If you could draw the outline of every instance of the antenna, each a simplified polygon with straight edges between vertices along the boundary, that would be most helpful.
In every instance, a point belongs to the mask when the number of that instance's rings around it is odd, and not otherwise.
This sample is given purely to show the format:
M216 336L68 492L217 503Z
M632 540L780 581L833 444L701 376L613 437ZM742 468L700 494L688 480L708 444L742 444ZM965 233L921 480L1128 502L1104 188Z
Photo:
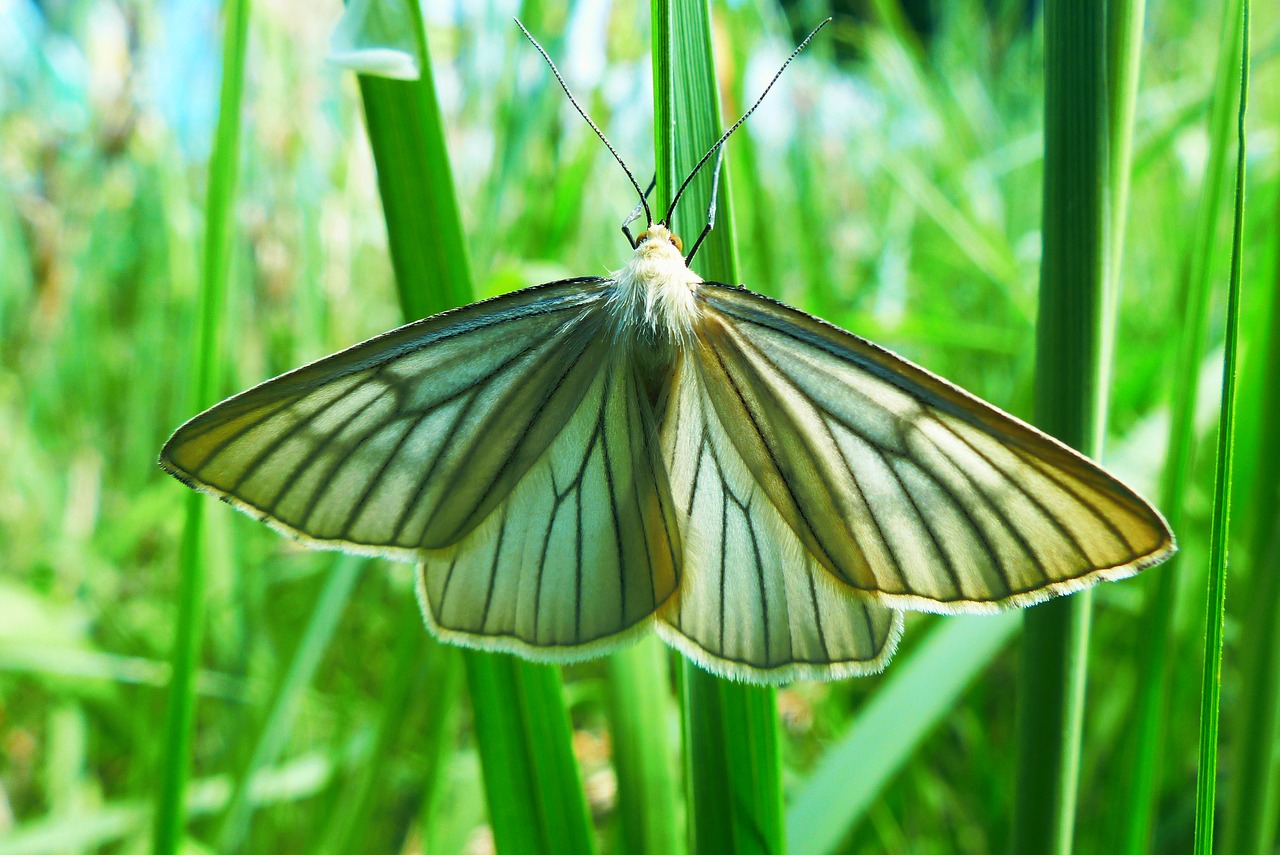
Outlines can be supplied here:
M699 171L711 157L727 140L755 111L788 66L807 46L810 42L833 19L829 17L823 21L797 46L778 70L755 102L707 151L690 172L675 194L661 222L669 225L677 203L685 190Z
M529 40L545 61L573 106L605 145L626 174L640 198L640 205L644 211L648 225L653 224L652 215L648 205L646 195L629 169L616 150L572 94L561 74L547 52L531 34L518 18L514 18L515 22L525 36Z

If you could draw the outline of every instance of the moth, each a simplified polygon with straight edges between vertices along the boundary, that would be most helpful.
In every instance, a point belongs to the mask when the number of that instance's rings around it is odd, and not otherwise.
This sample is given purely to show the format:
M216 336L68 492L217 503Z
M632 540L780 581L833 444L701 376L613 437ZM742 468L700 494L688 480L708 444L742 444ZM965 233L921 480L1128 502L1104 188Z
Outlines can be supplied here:
M699 665L721 675L758 683L837 678L882 670L901 634L903 609L957 614L1021 606L1136 573L1174 553L1174 538L1162 516L1132 489L1068 446L899 356L826 322L741 287L703 280L689 264L715 215L688 254L667 225L675 204L656 222L633 177L647 220L622 268L612 273L539 285L411 323L263 383L216 405L180 426L161 451L160 466L194 489L209 493L307 545L415 562L418 595L427 627L447 642L561 663L602 654L651 629Z

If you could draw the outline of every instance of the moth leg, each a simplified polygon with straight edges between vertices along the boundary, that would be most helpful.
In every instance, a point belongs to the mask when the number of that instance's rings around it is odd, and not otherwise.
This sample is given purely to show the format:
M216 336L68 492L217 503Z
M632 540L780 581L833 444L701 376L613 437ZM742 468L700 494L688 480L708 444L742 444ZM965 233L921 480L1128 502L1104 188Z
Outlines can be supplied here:
M644 205L642 201L635 207L621 225L621 231L627 239L632 249L636 249L637 241L631 233L629 225L639 219L644 210ZM656 186L656 172L644 193L644 198L648 198Z

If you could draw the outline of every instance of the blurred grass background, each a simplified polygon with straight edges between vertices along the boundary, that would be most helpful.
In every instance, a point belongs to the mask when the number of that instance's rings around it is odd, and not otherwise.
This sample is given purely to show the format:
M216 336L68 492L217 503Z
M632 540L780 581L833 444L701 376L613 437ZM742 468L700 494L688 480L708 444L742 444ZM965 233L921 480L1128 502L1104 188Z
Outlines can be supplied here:
M221 24L218 3L0 0L0 833L0 854L146 850L161 745L184 491L153 464L163 438L196 409L187 392L196 326L205 191L220 74ZM761 3L712 4L724 112L740 113L807 29L829 12L837 18L728 147L743 281L895 349L1021 416L1030 413L1039 246L1043 72L1037 8L1018 2ZM410 568L304 551L220 505L208 514L210 558L189 809L192 851L487 851L486 810L467 695L443 711L434 702L451 678L431 656L401 656L426 641L406 634ZM478 296L620 266L627 250L616 226L634 203L627 183L508 19L519 11L635 171L647 178L653 158L647 7L582 0L576 3L427 4L427 30ZM341 5L262 0L251 11L243 130L227 304L226 394L395 325L401 319L356 81L323 61ZM881 678L787 687L778 693L789 841L794 852L1000 852L1009 843L1018 622L913 617L897 659ZM1172 392L1188 382L1175 352L1210 143L1207 112L1221 49L1222 5L1200 0L1148 9L1105 461L1150 496L1158 495ZM1258 756L1273 781L1280 753L1240 723L1264 704L1255 652L1280 613L1268 582L1279 574L1274 325L1280 246L1276 7L1256 8L1242 339L1243 357L1219 797L1226 815L1262 795L1233 787L1245 758ZM1151 852L1186 852L1191 840L1208 528L1229 217L1223 216L1206 259L1216 295L1196 368L1202 382L1169 649L1170 693L1162 715ZM1139 580L1099 587L1095 600L1077 837L1079 852L1107 852L1130 807L1117 781L1129 774L1127 740L1149 676L1137 666L1139 614L1156 570ZM620 851L607 666L591 663L564 669L575 749L602 852ZM1263 805L1250 821L1275 851L1275 808ZM278 741L278 758L246 781L265 736ZM440 780L428 773L440 721L448 722ZM668 719L649 722L676 751L680 724L671 704ZM369 807L347 817L344 806L359 787Z

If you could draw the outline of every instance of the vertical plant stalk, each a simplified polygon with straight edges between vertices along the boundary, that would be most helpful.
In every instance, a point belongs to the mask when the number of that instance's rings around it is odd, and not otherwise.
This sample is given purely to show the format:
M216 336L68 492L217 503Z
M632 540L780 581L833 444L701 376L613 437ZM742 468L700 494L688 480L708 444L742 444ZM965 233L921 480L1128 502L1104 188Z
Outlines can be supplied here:
M1134 123L1145 15L1145 0L1109 0L1107 30L1109 111L1111 141L1110 158L1111 238L1108 262L1108 287L1105 295L1099 361L1102 373L1099 382L1102 391L1096 431L1100 445L1105 436L1120 294L1133 157ZM1147 851L1149 832L1154 813L1156 783L1159 778L1159 762L1149 755L1144 762L1125 763L1108 784L1115 795L1107 801L1125 853L1141 855ZM1138 694L1138 707L1164 695L1158 688L1161 681L1145 667L1138 667L1144 684ZM1154 739L1147 745L1134 744L1135 753L1148 753L1155 747ZM1142 662L1142 652L1156 653L1151 647L1139 652L1138 661ZM1163 668L1163 647L1158 653Z
M571 743L571 729L559 674L554 667L523 662L508 655L466 651L463 655L470 687L490 818L499 853L587 853L593 851L592 832ZM402 307L408 321L468 302L474 293L465 239L457 204L420 6L411 2L410 9L422 76L414 82L361 77L361 87ZM438 779L437 767L424 771L428 782ZM436 765L445 753L436 753Z
M686 660L681 664L683 728L689 852L780 853L785 851L776 691L773 687L754 686L718 678Z
M1223 9L1222 37L1209 120L1210 144L1203 185L1190 238L1188 255L1180 262L1179 289L1181 314L1176 365L1170 371L1174 379L1168 443L1163 469L1159 504L1175 534L1181 529L1195 442L1194 415L1208 324L1208 308L1212 292L1211 272L1226 170L1232 111L1235 98L1241 0L1228 0ZM1130 809L1125 812L1122 851L1134 855L1147 852L1155 812L1169 681L1167 656L1181 570L1179 555L1150 575L1139 629L1138 672L1142 676L1133 740L1133 760L1126 765L1136 771Z
M499 853L545 853L549 855L570 855L594 852L592 832L576 762L571 747L572 733L559 672L554 666L532 664L508 655L468 651L464 654L494 836Z
M1099 362L1100 369L1099 386L1101 391L1095 431L1100 447L1106 433L1110 385L1123 263L1133 158L1134 122L1141 63L1141 49L1145 18L1145 0L1108 0L1106 41L1108 60L1107 86L1110 145L1108 165L1110 173L1110 242L1107 261L1108 279L1103 303L1104 313L1100 329Z
M436 95L420 8L411 2L410 15L414 22L420 72L419 80L405 81L359 75L366 121L376 165L378 185L388 229L388 242L404 319L411 321L463 305L474 299L469 255L458 208L443 126Z
M1251 503L1256 512L1247 555L1251 576L1241 633L1235 647L1239 651L1241 692L1234 719L1233 790L1253 796L1227 801L1228 818L1223 851L1245 855L1264 855L1274 847L1280 803L1280 765L1276 761L1275 748L1280 742L1280 510L1280 455L1272 442L1258 442L1254 465L1254 487ZM1273 260L1273 279L1266 356L1253 370L1263 381L1261 400L1256 410L1259 438L1280 435L1280 385L1273 379L1280 376L1280 258ZM1280 207L1272 218L1273 227L1280 227ZM1273 236L1272 247L1280 247Z
M780 779L780 758L775 689L725 681L684 660L681 675L682 724L689 847L691 852L782 853L784 833ZM663 211L678 182L723 130L712 49L709 8L705 0L652 0L652 15L656 154L658 179L656 211ZM716 226L697 256L698 271L705 279L734 283L739 282L727 162L721 179ZM691 241L703 227L710 198L711 172L710 164L687 190L671 225Z
M1045 7L1045 137L1043 243L1037 336L1035 419L1040 427L1089 456L1096 455L1099 399L1099 349L1108 256L1108 131L1105 40L1106 3L1048 0ZM1077 791L1090 607L1088 592L1030 608L1025 615L1018 730L1017 788L1013 830L1013 852L1028 855L1066 855L1071 851Z
M218 117L209 171L195 367L192 392L197 409L214 403L221 370L221 326L227 286L238 172L239 145L250 6L249 0L227 0ZM185 808L196 698L196 675L203 635L205 587L204 530L205 496L190 491L186 499L172 665L162 750L152 848L155 855L169 855L179 850L185 829Z
M661 216L673 197L679 179L676 174L675 153L676 149L674 121L675 109L674 31L673 16L675 4L682 0L651 0L651 59L654 91L655 183L652 195L652 208L656 211L655 216Z
M607 660L607 692L613 760L618 780L618 819L623 851L635 855L678 855L684 848L679 831L682 806L679 799L674 757L667 737L671 711L666 648L651 636L613 654Z
M1213 850L1213 836L1222 669L1222 657L1233 458L1233 446L1237 405L1236 391L1246 167L1246 121L1248 86L1249 36L1249 0L1243 1L1238 19L1241 69L1237 123L1237 148L1232 255L1226 321L1221 411L1217 449L1217 466L1210 538L1210 564L1201 707L1201 727L1197 781L1195 855L1209 855ZM1255 746L1256 750L1271 754L1271 745ZM1238 797L1251 798L1254 794L1238 793Z

